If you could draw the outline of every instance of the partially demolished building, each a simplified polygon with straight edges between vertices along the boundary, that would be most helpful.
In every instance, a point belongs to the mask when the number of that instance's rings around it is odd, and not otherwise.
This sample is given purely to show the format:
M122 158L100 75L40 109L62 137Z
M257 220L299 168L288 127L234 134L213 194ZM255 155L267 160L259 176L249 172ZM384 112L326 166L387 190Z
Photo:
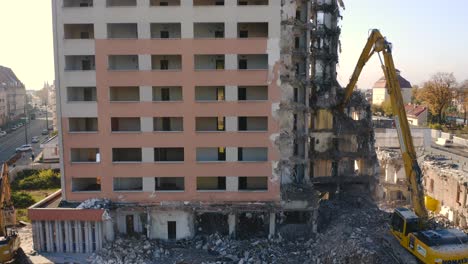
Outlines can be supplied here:
M343 114L336 108L342 97L342 90L336 80L340 29L338 25L341 1L333 0L106 0L64 0L53 2L58 105L62 169L62 191L29 209L34 231L34 248L40 251L89 252L100 249L105 240L112 241L117 234L142 233L150 238L165 239L189 238L197 234L218 233L232 236L305 235L316 231L320 198L333 196L349 189L372 190L376 179L376 157L369 104L356 93Z

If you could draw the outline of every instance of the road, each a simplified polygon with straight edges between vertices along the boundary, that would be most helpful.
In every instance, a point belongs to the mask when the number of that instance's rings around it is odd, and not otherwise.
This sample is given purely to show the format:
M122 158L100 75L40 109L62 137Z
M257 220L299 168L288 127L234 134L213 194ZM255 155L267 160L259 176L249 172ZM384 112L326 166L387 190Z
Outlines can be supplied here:
M13 131L5 136L0 138L0 162L4 162L15 153L15 149L21 145L26 144L25 139L25 125L15 131ZM31 138L34 136L39 136L40 141L39 143L33 144L33 150L36 156L40 153L40 143L44 141L47 137L47 135L41 135L42 130L46 128L46 123L44 114L36 119L31 121L27 126L28 143L31 144ZM49 119L49 127L52 123Z

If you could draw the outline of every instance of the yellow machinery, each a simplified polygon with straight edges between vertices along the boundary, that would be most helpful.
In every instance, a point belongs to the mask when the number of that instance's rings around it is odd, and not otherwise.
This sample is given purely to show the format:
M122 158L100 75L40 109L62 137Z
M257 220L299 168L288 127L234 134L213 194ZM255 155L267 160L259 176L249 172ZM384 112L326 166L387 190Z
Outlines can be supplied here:
M468 236L463 232L455 229L447 230L421 230L428 215L425 207L422 180L422 173L418 163L407 118L397 74L392 55L392 45L381 34L378 29L373 29L370 35L348 84L345 90L345 97L340 107L341 111L350 99L359 77L364 66L374 53L378 54L387 83L387 91L390 97L404 165L407 180L411 194L411 200L414 211L404 208L397 208L392 216L391 225L391 232L402 246L424 263L442 263L446 264L457 263L468 263ZM379 54L383 54L383 61Z
M9 181L8 169L8 165L4 163L1 169L0 190L1 188L0 197L0 263L4 263L12 260L15 256L20 246L20 239L16 232L15 225L16 227L16 213L13 204L11 200L11 191Z

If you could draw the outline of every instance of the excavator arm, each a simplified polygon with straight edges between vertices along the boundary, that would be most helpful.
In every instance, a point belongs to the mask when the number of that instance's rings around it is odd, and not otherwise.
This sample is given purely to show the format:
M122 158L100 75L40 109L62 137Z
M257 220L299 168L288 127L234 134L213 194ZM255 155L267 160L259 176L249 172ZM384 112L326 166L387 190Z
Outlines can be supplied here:
M348 84L345 89L345 96L343 102L339 107L342 111L349 101L363 68L374 53L382 53L384 61L381 60L383 72L387 81L387 91L390 97L398 135L407 180L411 195L412 205L415 213L423 219L427 219L427 211L424 202L424 193L422 183L422 173L417 161L416 152L414 147L410 129L407 119L406 113L397 74L392 55L392 44L386 40L377 29L373 29L364 48Z

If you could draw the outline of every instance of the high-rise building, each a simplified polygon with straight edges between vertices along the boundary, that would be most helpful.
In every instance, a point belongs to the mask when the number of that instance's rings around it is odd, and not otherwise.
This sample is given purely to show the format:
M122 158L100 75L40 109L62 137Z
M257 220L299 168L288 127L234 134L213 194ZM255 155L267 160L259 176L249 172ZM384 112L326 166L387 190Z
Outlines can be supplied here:
M312 1L246 0L62 0L53 2L55 41L57 112L60 140L62 190L29 211L35 234L34 248L45 251L90 252L101 247L104 240L112 240L115 233L142 233L150 238L169 239L189 238L197 234L217 232L231 236L272 235L277 232L300 236L315 232L318 202L327 192L333 194L342 182L369 183L363 163L358 162L367 152L358 154L358 139L371 135L362 131L358 137L335 124L366 121L358 106L348 110L350 116L335 114L333 108L337 103L339 86L336 81L336 68L339 31L337 23L339 8L336 0ZM339 155L334 153L345 148L346 153Z

